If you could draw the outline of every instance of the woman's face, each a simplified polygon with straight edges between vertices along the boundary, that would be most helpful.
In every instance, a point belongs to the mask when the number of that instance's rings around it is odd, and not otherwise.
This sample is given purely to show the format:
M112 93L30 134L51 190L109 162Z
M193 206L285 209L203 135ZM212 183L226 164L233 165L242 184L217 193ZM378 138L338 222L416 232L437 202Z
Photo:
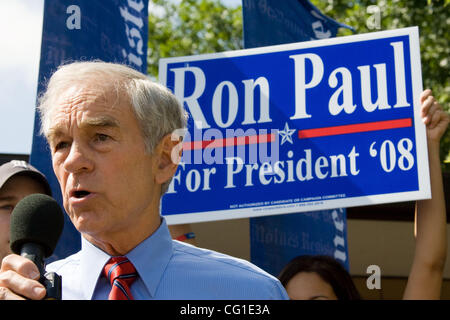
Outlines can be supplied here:
M324 281L317 273L313 272L300 272L293 277L286 285L286 290L291 300L338 300L331 285Z

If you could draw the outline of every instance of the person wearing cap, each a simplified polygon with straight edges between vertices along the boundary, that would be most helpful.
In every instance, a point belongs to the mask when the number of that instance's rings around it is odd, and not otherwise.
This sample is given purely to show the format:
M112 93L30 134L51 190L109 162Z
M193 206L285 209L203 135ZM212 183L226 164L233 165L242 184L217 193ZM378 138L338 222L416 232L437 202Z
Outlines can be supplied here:
M10 216L12 211L20 200L31 194L39 193L46 194L50 196L52 195L48 181L44 175L34 167L25 161L17 160L13 160L0 166L0 261L7 255L11 253L9 243Z

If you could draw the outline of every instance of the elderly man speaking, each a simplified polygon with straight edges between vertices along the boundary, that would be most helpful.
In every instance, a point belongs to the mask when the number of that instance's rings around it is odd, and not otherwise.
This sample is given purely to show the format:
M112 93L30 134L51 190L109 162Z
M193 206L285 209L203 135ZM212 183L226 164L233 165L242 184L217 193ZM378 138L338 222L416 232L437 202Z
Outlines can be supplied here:
M91 62L77 62L60 67L50 78L46 92L40 99L39 110L42 122L42 132L47 138L51 151L53 169L60 184L65 209L75 227L82 235L82 248L78 253L49 265L46 270L56 272L62 276L62 299L288 299L287 294L277 279L246 261L172 240L165 220L159 213L160 200L178 167L171 159L179 141L172 141L171 132L186 126L186 114L174 96L166 88L151 81L144 75L123 65L95 61ZM37 268L31 261L17 255L9 255L3 260L0 272L0 299L42 299L45 295L45 288L37 281Z

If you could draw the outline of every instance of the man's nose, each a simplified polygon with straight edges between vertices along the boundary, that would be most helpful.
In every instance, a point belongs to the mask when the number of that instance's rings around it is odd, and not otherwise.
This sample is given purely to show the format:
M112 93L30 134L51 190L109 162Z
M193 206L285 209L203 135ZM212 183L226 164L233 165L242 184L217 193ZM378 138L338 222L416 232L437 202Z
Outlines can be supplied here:
M88 148L83 146L80 143L74 142L71 145L69 154L68 155L64 162L64 168L67 172L72 173L78 173L91 171L93 167L93 163L90 158Z

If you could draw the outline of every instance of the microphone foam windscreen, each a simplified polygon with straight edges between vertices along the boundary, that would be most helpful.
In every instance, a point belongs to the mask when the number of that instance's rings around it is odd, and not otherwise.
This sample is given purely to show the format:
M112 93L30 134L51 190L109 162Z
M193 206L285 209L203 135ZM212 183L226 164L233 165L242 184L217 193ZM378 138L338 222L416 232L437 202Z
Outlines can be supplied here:
M10 227L10 246L12 251L17 254L20 254L21 248L24 243L37 243L44 247L45 257L49 257L53 252L64 227L64 217L61 209L58 203L52 198L43 194L32 194L23 198L16 206L11 214Z

